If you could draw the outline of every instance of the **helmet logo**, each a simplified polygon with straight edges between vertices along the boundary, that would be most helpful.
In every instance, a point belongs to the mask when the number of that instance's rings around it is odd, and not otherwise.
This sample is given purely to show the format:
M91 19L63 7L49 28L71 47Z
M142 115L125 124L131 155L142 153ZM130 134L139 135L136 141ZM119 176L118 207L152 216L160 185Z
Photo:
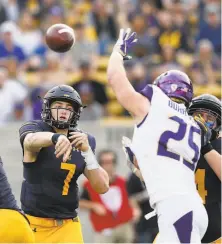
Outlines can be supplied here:
M176 91L178 86L176 85L178 84L171 84L171 88L172 92Z
M67 94L62 95L65 97L71 97Z

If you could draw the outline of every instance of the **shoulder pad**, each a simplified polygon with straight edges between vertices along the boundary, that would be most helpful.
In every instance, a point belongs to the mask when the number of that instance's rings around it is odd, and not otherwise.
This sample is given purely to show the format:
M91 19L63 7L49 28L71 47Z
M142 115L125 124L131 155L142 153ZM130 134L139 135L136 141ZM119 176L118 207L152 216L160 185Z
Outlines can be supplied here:
M38 121L38 124L40 128L44 131L53 132L53 128L45 122L41 121Z
M34 132L41 131L41 127L39 126L39 122L37 121L29 121L23 124L22 125L19 130L20 136L25 132L29 131L30 132Z

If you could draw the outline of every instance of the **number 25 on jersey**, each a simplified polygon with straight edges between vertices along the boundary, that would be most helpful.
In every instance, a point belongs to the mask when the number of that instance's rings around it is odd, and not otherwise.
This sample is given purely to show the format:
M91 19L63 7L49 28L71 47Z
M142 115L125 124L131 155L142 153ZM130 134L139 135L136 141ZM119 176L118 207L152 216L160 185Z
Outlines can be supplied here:
M171 158L176 160L179 161L181 156L171 151L167 150L167 144L170 138L176 141L180 141L184 139L186 132L188 128L187 123L182 119L176 116L173 116L168 119L175 121L178 125L178 129L177 132L167 131L163 132L160 137L158 149L157 153L159 156L163 156ZM192 149L194 153L194 158L193 156L192 162L187 161L184 157L183 159L183 164L187 166L189 169L194 170L200 154L200 150L196 143L194 141L194 133L196 133L200 135L200 129L194 126L190 126L189 129L188 134L189 132L188 139L188 146Z

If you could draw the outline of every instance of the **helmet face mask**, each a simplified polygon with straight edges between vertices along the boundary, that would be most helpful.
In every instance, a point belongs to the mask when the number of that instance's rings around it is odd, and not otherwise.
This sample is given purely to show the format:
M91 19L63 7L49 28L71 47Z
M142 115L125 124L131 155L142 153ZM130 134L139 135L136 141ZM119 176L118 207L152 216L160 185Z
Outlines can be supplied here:
M80 116L81 113L83 108L80 96L79 95L73 88L69 86L64 85L62 86L58 86L51 89L45 96L43 100L43 106L41 116L43 121L47 123L51 126L55 127L58 129L68 129L71 127L73 128L77 126ZM61 107L55 107L55 108L51 105L56 102L64 102L68 103L72 106L72 110L71 113L69 109ZM68 119L64 120L60 120L58 116L60 112L60 109L69 111L70 113L69 117ZM51 111L55 109L56 109L56 113ZM53 116L54 113L54 118Z
M196 113L201 113L204 117L204 113L207 119L205 119L206 123L206 127L207 125L211 130L212 128L213 136L211 140L215 139L221 129L221 101L214 96L209 94L203 94L193 99L188 110L188 114L193 116L195 112ZM213 120L215 120L215 123L213 123ZM214 126L213 127L213 128L210 127Z
M217 114L214 112L208 109L198 109L194 112L193 116L198 115L200 114L203 119L204 119L205 123L206 126L211 129L215 129L217 128L217 124L218 114Z

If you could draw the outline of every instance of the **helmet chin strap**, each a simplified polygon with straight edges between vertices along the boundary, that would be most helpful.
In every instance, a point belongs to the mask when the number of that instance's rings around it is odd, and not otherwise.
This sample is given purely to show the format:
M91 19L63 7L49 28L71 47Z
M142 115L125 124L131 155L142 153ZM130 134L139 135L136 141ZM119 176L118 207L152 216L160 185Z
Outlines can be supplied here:
M69 129L70 126L69 123L65 122L61 122L54 120L52 122L52 126L56 127L58 129Z
M68 122L60 121L58 119L56 120L52 117L53 120L51 121L52 125L53 126L57 128L58 129L69 129L70 125Z

